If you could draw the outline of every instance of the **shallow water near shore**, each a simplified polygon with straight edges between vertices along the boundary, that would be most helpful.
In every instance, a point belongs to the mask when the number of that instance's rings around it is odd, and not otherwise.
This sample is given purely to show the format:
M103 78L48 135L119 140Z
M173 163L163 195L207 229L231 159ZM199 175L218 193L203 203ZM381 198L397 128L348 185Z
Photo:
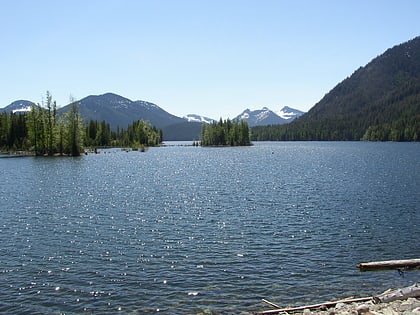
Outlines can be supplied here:
M233 314L262 310L262 297L281 305L318 302L349 296L365 296L379 293L391 287L401 287L419 281L419 272L358 272L356 264L363 261L418 258L420 254L420 143L323 142L262 142L250 147L214 148L171 146L151 148L146 152L125 152L115 149L76 158L42 158L30 157L0 160L0 313L17 314L148 314L196 314L206 310L215 314Z

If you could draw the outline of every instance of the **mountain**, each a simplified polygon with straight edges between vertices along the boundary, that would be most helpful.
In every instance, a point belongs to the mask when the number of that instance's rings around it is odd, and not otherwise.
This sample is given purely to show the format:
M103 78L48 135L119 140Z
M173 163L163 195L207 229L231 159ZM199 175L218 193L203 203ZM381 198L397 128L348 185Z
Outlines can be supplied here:
M203 123L199 122L192 122L184 121L184 122L173 124L162 128L163 133L163 137L165 141L195 141L200 139L201 132Z
M79 110L85 122L92 120L103 121L109 123L112 130L116 130L118 127L124 129L134 121L141 120L149 121L154 126L163 130L163 141L188 140L193 140L200 136L201 124L191 123L182 118L173 115L167 112L158 106L152 103L144 101L134 101L112 93L107 93L102 95L93 95L85 97L79 101ZM70 104L58 110L61 115L70 109Z
M195 114L189 114L183 117L183 118L189 122L194 122L207 123L211 123L215 121L216 120L207 117Z
M113 93L108 93L101 95L93 95L85 97L79 101L79 110L82 117L85 121L93 120L102 121L109 123L112 130L116 130L118 128L125 128L134 121L141 120L149 121L152 125L158 128L162 128L172 124L184 122L182 118L172 115L162 109L156 105L152 103L144 101L133 101ZM57 113L61 114L70 110L70 104L59 109Z
M3 108L0 108L0 113L3 112L13 113L20 112L27 112L31 110L31 107L33 103L27 100L18 100L11 103L11 104Z
M289 122L303 115L305 112L286 106L285 106L279 111L275 112L276 114L282 118L287 120Z
M340 82L304 115L285 126L274 127L270 129L258 128L253 129L254 140L358 140L405 141L420 141L420 36L409 41L386 50L383 54L375 58L365 66L358 69L349 77Z
M108 93L101 95L90 95L78 101L80 114L86 123L91 120L102 121L106 121L110 126L112 130L117 130L117 128L125 129L130 124L138 120L143 120L148 121L154 126L163 130L163 137L165 141L176 140L198 140L201 132L201 122L193 121L194 115L189 115L191 119L177 117L167 112L155 104L141 100L133 101L129 99L113 93ZM5 111L9 113L20 111L20 112L29 111L32 102L24 100L18 100L3 108L0 108L0 113ZM58 116L70 111L71 105L70 104L57 109ZM211 121L211 119L202 117L203 121ZM199 116L195 115L197 121Z
M242 120L246 121L250 127L258 126L273 125L277 125L289 123L296 118L304 113L300 111L286 106L277 113L265 107L260 110L253 110L247 109L237 116L234 120Z

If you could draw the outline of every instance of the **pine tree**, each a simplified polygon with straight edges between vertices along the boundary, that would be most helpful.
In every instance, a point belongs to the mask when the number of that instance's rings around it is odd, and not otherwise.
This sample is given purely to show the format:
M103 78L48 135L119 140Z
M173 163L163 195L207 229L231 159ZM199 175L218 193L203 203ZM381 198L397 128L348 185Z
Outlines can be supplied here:
M65 152L72 156L78 156L81 154L83 146L83 127L82 122L78 108L78 102L71 98L71 107L70 111L65 114L65 120L64 120L66 136L66 141Z
M52 96L48 90L46 93L46 125L47 147L47 151L49 156L53 155L55 151L54 147L55 143L55 139L54 138L56 134L56 102L52 100Z

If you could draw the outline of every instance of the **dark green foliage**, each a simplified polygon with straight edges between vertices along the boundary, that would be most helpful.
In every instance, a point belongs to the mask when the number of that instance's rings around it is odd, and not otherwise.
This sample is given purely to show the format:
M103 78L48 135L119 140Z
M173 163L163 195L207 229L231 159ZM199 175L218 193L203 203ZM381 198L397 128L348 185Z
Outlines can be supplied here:
M211 124L203 124L201 138L201 146L246 146L251 145L250 138L250 130L247 123L244 121L232 121L228 119L223 121L221 117L220 122L214 122Z
M63 119L65 127L67 133L65 134L66 144L64 148L64 152L72 156L79 156L83 148L83 127L82 120L79 113L78 107L78 103L74 100L72 100L71 105L71 110L63 115Z
M26 116L26 121L28 129L29 146L26 148L21 148L34 151L36 155L43 155L47 153L48 149L47 150L46 121L46 110L39 105L33 104L30 112Z
M0 115L0 148L7 147L9 146L9 142L8 138L9 134L9 115L6 113L8 112L2 112Z
M120 140L124 146L130 146L136 148L144 146L156 146L161 143L162 135L161 131L156 128L151 126L150 123L141 120L134 122L128 126L127 131L121 131L122 136Z
M353 75L340 83L332 90L306 114L287 125L278 126L256 127L252 128L253 140L351 140L398 141L420 141L420 36L410 41L387 50L384 54L376 58L364 67L359 68Z
M147 122L141 120L134 122L128 126L127 130L117 128L117 131L111 131L110 125L104 121L100 123L96 121L91 120L85 128L85 145L88 147L131 147L137 149L140 147L151 146L158 146L162 141L162 131L152 126Z
M9 114L4 111L0 116L0 148L5 149L18 150L25 146L27 142L27 129L25 115L19 113L13 114L14 113Z
M55 134L56 122L56 104L55 100L53 103L51 94L47 90L46 95L46 127L47 145L47 149L48 155L52 156L55 152L54 144L55 144L54 138Z

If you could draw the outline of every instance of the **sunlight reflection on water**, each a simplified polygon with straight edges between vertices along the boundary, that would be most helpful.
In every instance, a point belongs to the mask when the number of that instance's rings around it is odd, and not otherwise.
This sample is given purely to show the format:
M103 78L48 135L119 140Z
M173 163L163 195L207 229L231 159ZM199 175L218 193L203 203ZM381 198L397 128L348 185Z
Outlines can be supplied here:
M106 154L84 156L76 159L4 159L2 169L0 227L0 312L15 313L110 313L163 313L172 314L197 313L205 309L224 314L261 309L261 297L283 305L299 302L316 302L349 295L368 295L413 282L416 275L408 272L403 279L394 272L378 273L361 273L354 267L359 261L407 258L420 251L419 242L411 242L412 236L419 234L420 197L416 189L420 185L419 144L369 143L258 143L251 148L214 148L174 147L152 148L147 153L112 151Z

